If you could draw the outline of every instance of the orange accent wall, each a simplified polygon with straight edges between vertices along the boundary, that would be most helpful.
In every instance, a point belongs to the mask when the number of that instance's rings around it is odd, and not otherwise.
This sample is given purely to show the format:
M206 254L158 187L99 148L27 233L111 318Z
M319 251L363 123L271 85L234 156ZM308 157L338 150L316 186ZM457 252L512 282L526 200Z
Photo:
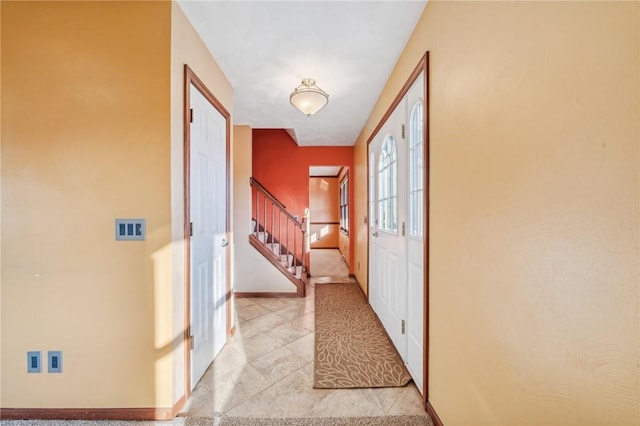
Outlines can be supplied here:
M253 177L257 180L285 205L289 212L302 218L309 205L309 166L343 166L353 168L353 147L337 147L327 146L299 147L284 129L253 129L252 171ZM353 186L350 182L350 193L353 194ZM353 216L349 219L353 223ZM350 259L353 253L349 253Z

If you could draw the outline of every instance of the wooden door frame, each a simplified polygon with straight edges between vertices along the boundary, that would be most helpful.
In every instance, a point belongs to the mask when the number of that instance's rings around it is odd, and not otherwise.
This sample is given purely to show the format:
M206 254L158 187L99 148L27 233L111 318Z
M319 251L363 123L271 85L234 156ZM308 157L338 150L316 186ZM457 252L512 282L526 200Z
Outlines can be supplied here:
M231 125L230 114L227 110L189 66L185 63L184 68L183 136L184 140L183 150L184 188L184 225L185 263L185 277L184 284L185 296L183 342L185 353L185 399L191 395L191 352L189 339L191 334L191 254L190 231L190 133L191 116L190 89L192 84L200 92L225 119L226 126L225 130L226 148L226 171L225 184L226 210L225 237L229 242L230 224L230 151ZM232 309L230 305L231 295L231 276L230 271L231 253L226 258L226 296L225 300L227 337L232 334L232 326L231 319Z
M370 304L369 265L371 261L369 252L370 224L369 210L370 181L370 144L377 135L395 109L400 103L418 77L422 74L424 78L423 93L424 104L423 115L423 141L424 145L423 154L423 163L425 167L425 172L423 176L423 189L424 193L423 202L423 281L424 285L423 292L423 388L423 400L424 408L430 413L435 413L429 401L428 374L429 332L429 201L430 166L429 117L429 52L427 51L416 66L379 122L372 132L367 142L367 156L366 160L367 168L367 278L366 286L367 298Z

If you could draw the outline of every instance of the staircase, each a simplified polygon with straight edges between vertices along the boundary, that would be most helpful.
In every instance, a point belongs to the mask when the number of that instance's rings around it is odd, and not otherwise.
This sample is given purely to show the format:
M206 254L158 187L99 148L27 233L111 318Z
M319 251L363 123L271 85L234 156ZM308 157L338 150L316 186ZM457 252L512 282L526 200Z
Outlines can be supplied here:
M305 296L305 285L307 281L306 255L305 244L306 240L304 224L286 210L285 206L278 200L262 185L255 178L250 178L253 199L251 230L249 237L249 243L253 246L291 281L297 287L297 294L300 298Z

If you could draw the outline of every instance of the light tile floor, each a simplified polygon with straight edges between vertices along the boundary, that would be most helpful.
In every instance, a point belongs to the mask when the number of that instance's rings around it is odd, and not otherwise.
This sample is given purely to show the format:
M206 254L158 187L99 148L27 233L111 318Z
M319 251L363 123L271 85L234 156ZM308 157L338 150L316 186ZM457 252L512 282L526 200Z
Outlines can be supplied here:
M342 277L349 277L349 269L338 249L312 249L310 252L310 262L309 269L312 276L317 277L323 276Z
M245 298L235 299L236 317L236 334L222 350L196 387L191 397L180 416L207 417L219 415L268 418L406 415L426 415L422 407L421 397L413 384L400 388L358 389L313 389L314 323L314 282L336 282L331 278L313 278L308 286L306 298L271 299Z

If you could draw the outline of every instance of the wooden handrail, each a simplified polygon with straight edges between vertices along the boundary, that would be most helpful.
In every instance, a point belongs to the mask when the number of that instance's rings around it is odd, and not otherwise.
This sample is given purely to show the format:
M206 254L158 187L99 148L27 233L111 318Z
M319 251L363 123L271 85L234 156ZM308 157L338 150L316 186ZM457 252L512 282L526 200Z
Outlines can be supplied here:
M253 177L250 177L250 185L254 186L260 190L271 202L280 208L281 212L294 222L298 227L304 231L302 223L286 210L286 206L281 202Z
M251 186L255 186L258 188L268 196L270 200L274 202L276 204L283 209L286 209L286 206L282 203L272 194L258 181L254 178L250 176L250 184Z
M253 207L252 218L255 222L251 237L252 246L260 244L260 251L269 258L272 262L276 262L282 266L299 281L307 273L306 230L306 223L303 227L304 220L300 221L285 209L284 205L276 197L254 178L250 178L250 183L252 190Z

